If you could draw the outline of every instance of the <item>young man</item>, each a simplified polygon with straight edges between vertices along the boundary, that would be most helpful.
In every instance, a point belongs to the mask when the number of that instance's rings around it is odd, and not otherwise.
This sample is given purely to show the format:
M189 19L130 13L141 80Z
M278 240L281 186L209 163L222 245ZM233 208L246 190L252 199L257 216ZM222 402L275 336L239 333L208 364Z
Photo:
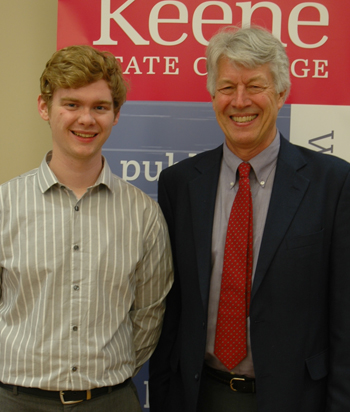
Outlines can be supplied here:
M53 148L45 157L40 167L0 186L0 270L1 278L0 317L0 398L2 412L63 411L66 405L73 405L76 411L108 411L139 412L141 408L131 378L151 355L159 338L164 309L164 299L172 284L172 264L166 224L158 205L141 191L113 175L101 151L119 117L119 111L126 98L126 87L120 67L113 55L85 46L72 46L56 52L48 62L41 78L41 93L38 100L39 113L44 120L49 122L52 134Z
M174 286L169 295L162 334L150 364L150 412L346 412L350 410L350 253L350 165L345 161L292 145L282 137L276 127L277 115L287 96L290 87L288 58L280 41L266 31L258 28L227 28L212 38L207 49L208 86L217 120L225 136L224 144L218 148L178 163L162 172L159 182L159 201L168 224L173 250L175 278Z

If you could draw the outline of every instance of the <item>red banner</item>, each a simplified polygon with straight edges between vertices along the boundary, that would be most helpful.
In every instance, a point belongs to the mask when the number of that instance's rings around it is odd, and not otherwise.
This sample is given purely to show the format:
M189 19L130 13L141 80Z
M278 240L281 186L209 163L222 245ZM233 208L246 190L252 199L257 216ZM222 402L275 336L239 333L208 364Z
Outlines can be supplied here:
M58 4L58 48L74 44L89 44L101 50L109 50L120 60L126 77L130 79L131 87L128 100L184 101L203 102L211 100L206 88L205 48L210 37L222 27L227 25L258 24L272 31L285 45L291 64L292 90L287 103L334 105L350 105L350 84L348 77L350 66L350 27L348 23L350 15L350 2L337 2L333 0L319 0L312 3L300 0L248 1L217 1L189 0L175 1L139 0L60 0Z

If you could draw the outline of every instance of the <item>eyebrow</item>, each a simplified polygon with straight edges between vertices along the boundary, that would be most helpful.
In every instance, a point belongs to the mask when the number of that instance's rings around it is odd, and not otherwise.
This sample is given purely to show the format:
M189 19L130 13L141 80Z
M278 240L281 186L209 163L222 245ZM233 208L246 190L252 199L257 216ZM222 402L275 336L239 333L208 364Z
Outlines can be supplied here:
M61 103L68 102L80 103L81 101L80 99L69 97L62 97L60 100ZM95 102L94 101L94 105L106 105L113 106L113 102L108 100L99 100Z
M248 83L251 82L255 81L259 81L268 82L268 81L264 76L258 75L256 76L255 76L249 79Z
M259 81L268 82L267 79L264 78L264 76L258 75L248 79L247 82L248 83L254 82L255 81ZM236 84L231 79L227 78L223 78L219 80L218 83L229 83Z

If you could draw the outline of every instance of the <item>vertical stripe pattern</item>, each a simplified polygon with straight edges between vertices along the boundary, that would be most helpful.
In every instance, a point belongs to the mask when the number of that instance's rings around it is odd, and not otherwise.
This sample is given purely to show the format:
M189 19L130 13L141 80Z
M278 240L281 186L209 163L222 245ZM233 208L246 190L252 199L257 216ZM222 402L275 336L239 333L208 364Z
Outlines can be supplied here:
M151 355L159 338L166 297L172 282L172 261L166 225L158 205L143 192L112 174L106 161L98 180L79 201L69 189L60 185L44 159L40 167L0 186L0 381L21 386L37 387L50 390L82 390L120 383L134 374Z

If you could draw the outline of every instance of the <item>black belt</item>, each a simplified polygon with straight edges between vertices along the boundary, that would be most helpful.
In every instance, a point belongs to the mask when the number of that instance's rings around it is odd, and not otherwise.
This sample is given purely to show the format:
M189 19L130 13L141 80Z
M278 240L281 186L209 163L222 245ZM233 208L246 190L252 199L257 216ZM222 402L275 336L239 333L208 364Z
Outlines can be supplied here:
M39 397L48 398L58 400L62 402L62 404L73 404L81 402L85 400L89 400L103 395L112 392L125 386L130 382L131 378L130 378L123 382L123 383L112 386L97 388L89 390L81 391L49 391L36 388L30 388L6 384L0 382L0 387L15 393L18 392Z
M204 369L206 374L217 381L218 381L229 386L231 390L235 392L250 393L256 393L255 380L256 379L247 377L243 375L232 374L228 372L217 370L212 368L205 364Z

